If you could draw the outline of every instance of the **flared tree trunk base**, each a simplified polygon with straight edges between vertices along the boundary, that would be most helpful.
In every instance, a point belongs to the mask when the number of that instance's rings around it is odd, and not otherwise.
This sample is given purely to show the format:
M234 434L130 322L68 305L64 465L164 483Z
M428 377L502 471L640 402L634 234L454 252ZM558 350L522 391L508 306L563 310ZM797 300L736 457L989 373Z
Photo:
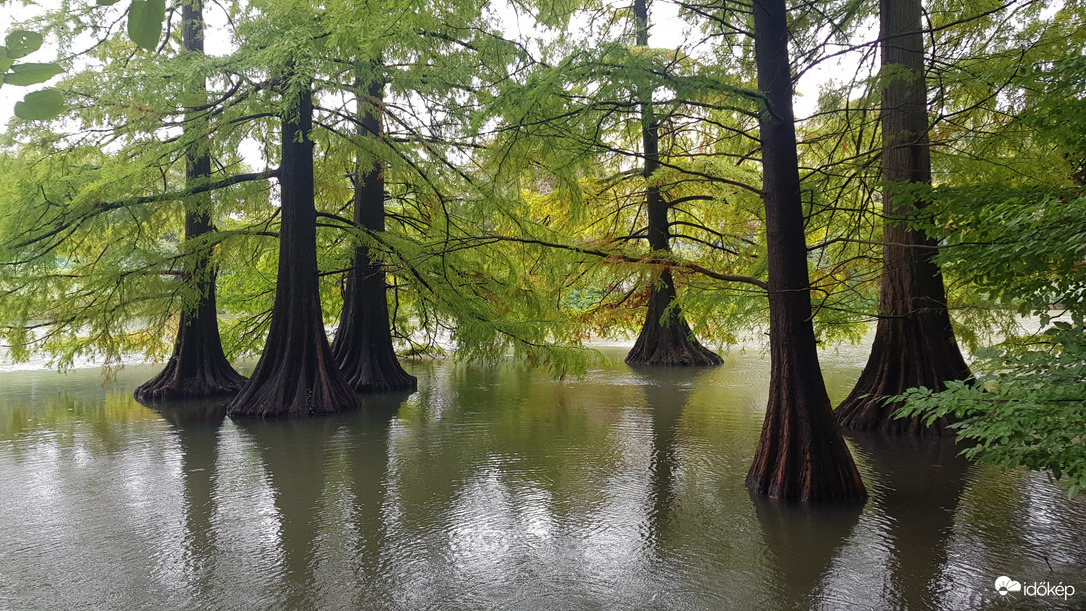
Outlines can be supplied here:
M227 407L227 414L233 418L294 418L337 413L359 407L359 400L336 365L326 342L322 334L282 349L272 343L258 364L247 384Z
M355 392L365 394L405 391L413 392L417 390L417 378L405 372L398 362L394 352L390 358L378 358L376 354L365 360L355 359L345 366L341 363L341 368L348 382Z
M680 339L662 340L658 337L645 340L646 334L644 330L638 341L625 358L626 363L633 366L696 367L715 367L723 364L723 359L717 354L700 345L697 341L689 338ZM677 335L682 332L673 333L661 333L658 328L656 335Z
M379 265L372 264L367 251L361 248L355 254L356 266L348 275L340 324L331 347L333 356L354 391L362 394L417 390L417 379L402 368L395 351L390 328L385 283L386 275Z
M779 387L772 390L766 418L754 460L746 479L747 488L752 492L776 499L806 502L847 501L852 502L866 499L867 493L840 430L834 425L828 398L819 399L798 391L786 383L784 388Z
M237 372L224 360L220 362L203 362L195 374L182 374L183 368L176 359L171 359L166 366L156 377L141 385L134 392L135 399L144 405L176 400L224 397L236 394L246 382L246 378Z
M923 436L944 436L956 434L948 426L952 421L944 417L928 425L919 417L897 419L892 415L901 406L897 402L887 403L885 398L901 394L910 388L926 387L935 391L944 390L946 381L968 379L970 372L951 334L948 339L944 325L949 327L949 318L938 327L926 329L915 317L911 319L883 319L879 324L869 359L859 379L849 395L835 410L835 418L842 427L858 431L876 431Z
M650 291L648 309L643 327L635 344L625 359L626 364L637 366L696 367L715 367L723 364L723 359L714 352L704 347L694 338L691 330L678 307L672 307L676 293L670 272L666 269L660 276L660 286L653 285Z
M134 392L135 399L144 405L174 400L226 397L236 394L248 380L236 371L228 361L222 348L217 321L214 273L197 275L203 280L197 283L205 293L195 312L182 312L175 342L174 352L164 369L154 378L139 386ZM207 269L206 259L199 263L200 269Z

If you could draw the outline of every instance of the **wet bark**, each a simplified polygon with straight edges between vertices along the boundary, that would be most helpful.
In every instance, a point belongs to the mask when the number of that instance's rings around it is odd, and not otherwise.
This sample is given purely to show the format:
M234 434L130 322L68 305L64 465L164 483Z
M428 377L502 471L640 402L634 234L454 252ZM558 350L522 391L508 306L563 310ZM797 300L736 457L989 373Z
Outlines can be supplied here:
M724 362L720 356L701 345L694 336L676 302L677 294L670 270L664 269L653 274L649 289L648 307L645 320L638 338L625 360L629 365L672 366L719 366ZM661 196L659 187L649 184L646 188L645 200L648 217L648 237L652 251L670 251L670 225L668 217L669 203ZM659 166L659 130L652 103L652 89L641 96L640 108L644 157L643 175L648 181ZM637 30L636 41L639 46L648 46L648 17L646 0L634 0L633 8Z
M355 247L351 269L347 274L340 322L331 348L335 359L355 391L366 393L417 389L417 380L402 368L395 353L389 319L385 271L381 263L373 259L368 246L360 245ZM354 222L358 227L374 232L383 232L385 228L384 202L385 196L383 169L379 161L367 168L357 165L354 183ZM359 135L378 136L381 132L380 120L376 110L365 111L360 109ZM371 109L380 109L384 83L374 81L368 91Z
M920 1L916 0L881 0L880 11L883 69L891 69L895 75L884 88L881 115L883 138L882 166L884 214L883 265L878 323L869 359L855 387L836 411L837 422L850 429L936 435L949 434L945 418L927 428L919 417L898 420L891 417L898 404L884 404L883 397L896 395L911 387L925 386L937 390L945 389L945 381L965 379L971 374L960 352L949 317L942 277L936 260L936 243L921 230L908 228L906 221L924 206L907 192L910 184L931 185L931 174Z
M358 406L358 399L334 360L324 329L319 298L316 250L316 214L314 201L313 142L309 137L312 124L312 93L307 87L297 93L293 109L285 109L282 122L282 158L280 172L281 202L280 246L275 300L265 349L248 382L227 408L228 415L235 418L303 417L310 415L334 413Z
M183 261L182 281L193 288L199 300L195 308L186 307L182 309L172 355L166 366L156 377L141 385L134 392L135 398L143 404L171 400L231 395L237 392L245 382L245 378L233 369L223 352L217 322L215 291L216 270L211 263L209 251L203 247L191 247L204 235L214 230L211 220L210 199L206 193L189 198L186 202L184 247L193 249ZM190 185L208 180L211 174L210 158L206 150L201 149L191 131L198 128L190 116L185 128L188 141L193 142L186 152L186 183ZM201 3L197 0L182 6L182 42L186 52L203 54L203 19ZM199 98L206 97L206 89L201 85L196 92Z
M836 427L818 361L813 326L792 103L792 89L788 55L785 0L766 0L754 3L755 45L758 85L767 103L760 116L760 133L762 144L763 184L768 253L771 377L766 417L746 484L753 493L781 499L805 501L865 499L866 491L842 435Z
M645 322L635 344L624 361L631 365L664 366L719 366L724 362L720 356L700 344L694 336L679 307L673 304L677 296L670 270L660 271L657 281L651 285Z

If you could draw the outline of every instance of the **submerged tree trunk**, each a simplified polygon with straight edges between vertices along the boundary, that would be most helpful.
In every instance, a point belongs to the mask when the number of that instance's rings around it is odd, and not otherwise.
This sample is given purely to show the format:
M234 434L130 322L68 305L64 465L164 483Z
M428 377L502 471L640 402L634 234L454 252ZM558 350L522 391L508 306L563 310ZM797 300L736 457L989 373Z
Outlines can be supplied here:
M894 72L884 89L881 115L883 138L882 167L884 211L887 219L884 232L879 320L869 359L855 387L835 413L840 424L852 429L940 435L947 432L945 418L926 428L920 416L899 420L892 417L896 404L885 405L882 398L902 393L907 388L922 386L942 391L947 380L967 379L969 371L956 342L947 308L943 279L934 258L937 244L921 230L908 228L906 220L924 203L913 198L908 189L909 184L931 185L931 173L921 27L921 6L919 0L881 0L880 11L883 68Z
M724 363L720 356L704 347L694 337L676 301L677 295L670 269L663 269L655 274L650 285L646 317L638 339L624 361L631 365L678 366L717 366ZM669 205L660 194L659 187L649 184L646 188L646 206L648 214L648 235L650 247L653 251L670 251L670 223L668 217ZM659 145L658 124L654 115L651 91L646 95L642 95L640 106L643 146L645 160L642 173L647 181L659 167ZM648 46L648 17L646 0L634 0L633 7L637 30L637 45Z
M249 381L227 408L230 417L295 417L337 412L358 406L358 399L333 358L324 329L318 290L318 274L316 252L316 214L314 200L313 143L309 136L312 124L312 93L307 87L297 93L294 108L285 108L282 123L282 158L280 170L281 206L280 246L275 300L265 349Z
M792 106L792 90L788 54L788 33L784 0L765 0L754 3L755 44L758 84L767 104L760 116L763 174L763 194L766 216L770 325L771 380L766 416L754 460L745 482L753 493L781 499L808 501L866 498L866 491L842 436L835 423L818 362L813 326Z
M417 389L417 379L402 369L395 352L391 332L386 290L386 274L380 262L372 260L368 246L360 245L355 247L351 268L347 275L340 323L331 347L334 357L354 390L361 392L380 392ZM368 170L358 163L354 180L354 222L358 227L380 233L385 230L384 207L385 192L382 164L378 159ZM369 101L360 104L360 136L379 136L381 127L378 114L382 99L383 83L375 80L369 88ZM371 104L371 110L361 111L365 104Z
M246 380L234 370L224 355L218 330L215 291L216 269L211 265L209 249L199 244L200 237L214 230L211 220L210 197L205 194L190 197L186 202L184 248L195 248L183 261L182 282L192 287L199 297L195 309L185 306L182 310L172 356L164 369L153 379L137 387L133 395L139 402L148 403L178 399L229 395L237 392ZM182 6L182 42L186 52L203 54L203 18L200 0ZM189 133L190 143L186 155L186 181L189 185L209 179L211 172L210 156ZM195 98L206 98L206 88L200 85ZM186 123L186 131L198 129L190 118Z

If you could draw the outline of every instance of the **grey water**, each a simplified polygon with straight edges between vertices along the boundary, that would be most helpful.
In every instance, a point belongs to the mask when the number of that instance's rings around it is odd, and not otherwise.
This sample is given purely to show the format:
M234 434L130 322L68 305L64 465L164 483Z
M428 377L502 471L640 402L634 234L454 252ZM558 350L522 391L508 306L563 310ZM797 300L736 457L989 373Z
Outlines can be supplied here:
M544 372L514 367L476 367L450 362L406 363L420 381L417 394L366 397L356 413L296 422L232 422L214 403L188 403L149 409L131 399L132 388L156 373L154 367L130 367L104 386L97 370L0 372L0 609L661 609L1086 609L1086 497L1069 500L1045 474L969 464L950 442L852 434L848 441L871 496L862 507L786 505L750 496L743 483L758 437L768 390L768 360L759 353L732 353L718 370L629 369L620 359L579 379L554 380ZM864 359L849 351L822 356L831 395L840 400L857 376ZM1002 596L993 585L1003 575L1028 587ZM1076 589L1067 599L1049 591L1059 585Z

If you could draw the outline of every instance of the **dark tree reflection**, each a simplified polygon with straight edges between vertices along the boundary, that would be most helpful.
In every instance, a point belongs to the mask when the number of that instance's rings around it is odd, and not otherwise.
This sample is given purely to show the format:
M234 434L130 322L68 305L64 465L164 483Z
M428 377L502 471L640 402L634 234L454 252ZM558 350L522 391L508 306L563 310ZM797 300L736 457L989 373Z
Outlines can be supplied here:
M903 435L853 432L848 435L850 440L879 476L878 490L873 499L877 509L888 521L886 547L890 552L890 597L899 607L911 609L936 608L946 593L946 583L942 583L941 576L947 564L947 546L950 538L959 501L973 471L970 462L956 455L962 450L951 438L920 438Z
M677 496L676 474L681 468L681 442L679 431L683 411L696 385L697 380L708 373L703 369L675 368L640 368L633 368L643 380L642 388L652 421L652 450L650 467L651 499L650 514L651 538L654 544L662 544L664 532L671 521Z
M774 599L765 607L780 609L810 609L823 607L828 593L824 586L834 561L842 551L846 541L859 520L862 509L853 503L824 503L812 504L771 499L752 493L751 497L764 537L771 575L766 578L774 585L770 592Z
M356 608L375 608L385 597L381 594L392 588L392 584L384 583L390 557L388 528L384 518L388 499L389 441L391 423L403 404L412 393L405 391L383 394L366 395L362 397L362 409L349 417L346 429L348 436L345 452L354 503L354 527L358 538L353 570L360 581L359 598L351 605Z
M192 574L196 597L205 593L218 551L212 521L215 509L214 488L220 429L225 418L225 406L228 398L167 401L157 403L151 407L173 426L181 452L181 474L185 508L183 545L186 569Z
M279 519L279 549L284 582L289 585L283 607L291 609L300 609L312 606L313 602L305 597L315 591L315 573L318 562L318 538L321 521L321 497L324 490L330 442L339 426L338 417L315 418L240 422L239 426L250 435L254 446L258 448L274 497L274 503Z

